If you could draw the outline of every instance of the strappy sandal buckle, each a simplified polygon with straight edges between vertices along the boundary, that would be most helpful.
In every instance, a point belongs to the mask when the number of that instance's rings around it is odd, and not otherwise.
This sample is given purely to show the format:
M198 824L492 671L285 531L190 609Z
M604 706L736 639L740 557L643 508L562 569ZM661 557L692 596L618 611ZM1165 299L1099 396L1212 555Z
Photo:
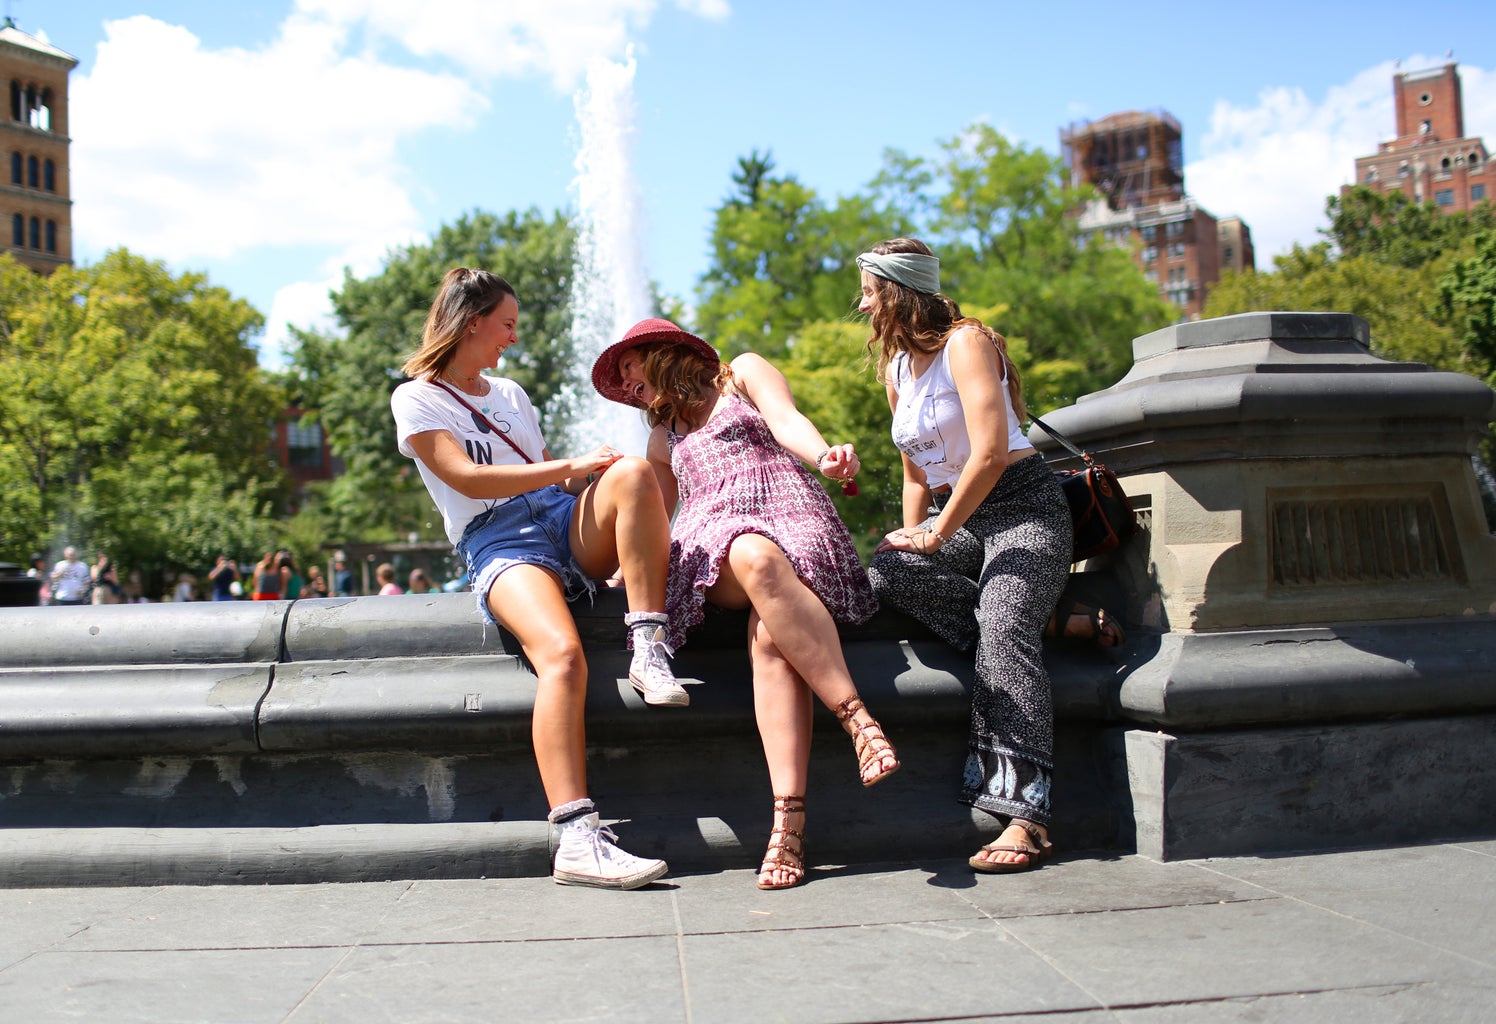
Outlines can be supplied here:
M853 738L855 755L858 761L859 774L865 787L872 786L896 772L901 766L895 750L879 723L869 715L869 722L858 722L854 716L866 706L856 695L845 699L834 708L834 714ZM892 763L886 767L881 767L869 777L867 773L869 766L875 764L881 765L890 759Z
M804 883L806 874L804 863L804 836L802 830L789 827L788 816L792 814L804 814L804 796L775 796L774 801L775 823L771 831L769 844L759 870L758 889L771 891L795 887ZM765 883L765 873L781 870L792 873L792 880L779 884Z

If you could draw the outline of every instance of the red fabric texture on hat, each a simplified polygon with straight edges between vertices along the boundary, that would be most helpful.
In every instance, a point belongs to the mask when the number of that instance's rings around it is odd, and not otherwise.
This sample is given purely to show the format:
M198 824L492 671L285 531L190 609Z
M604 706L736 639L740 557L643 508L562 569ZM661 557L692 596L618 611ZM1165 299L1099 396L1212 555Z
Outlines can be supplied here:
M694 350L713 366L720 365L720 356L712 346L699 337L683 330L670 321L660 318L649 318L634 324L622 339L605 349L595 361L592 371L592 382L598 393L607 399L638 408L644 407L623 384L619 368L620 359L628 350L653 342L662 342L685 345Z

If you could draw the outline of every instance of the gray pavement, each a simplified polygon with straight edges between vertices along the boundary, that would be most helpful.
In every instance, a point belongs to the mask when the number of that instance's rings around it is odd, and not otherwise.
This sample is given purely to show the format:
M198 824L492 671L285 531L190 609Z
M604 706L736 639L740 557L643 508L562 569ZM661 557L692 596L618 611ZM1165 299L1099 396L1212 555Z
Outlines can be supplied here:
M1027 875L974 877L962 860L818 868L805 887L781 893L758 893L749 869L676 877L631 894L564 887L536 878L233 886L0 890L0 1019L10 1024L58 1021L156 1022L731 1021L1004 1021L1041 1017L1068 1024L1255 1021L1492 1021L1496 1012L1496 840L1327 853L1157 863L1140 857L1073 855Z

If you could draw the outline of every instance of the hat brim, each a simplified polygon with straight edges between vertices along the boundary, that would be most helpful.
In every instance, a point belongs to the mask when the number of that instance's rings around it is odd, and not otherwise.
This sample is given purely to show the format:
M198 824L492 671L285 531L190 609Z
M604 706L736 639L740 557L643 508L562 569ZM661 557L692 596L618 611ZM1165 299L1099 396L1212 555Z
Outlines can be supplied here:
M712 366L720 366L720 356L712 346L698 336L677 328L663 328L630 335L608 347L599 355L592 369L592 380L595 390L606 399L637 408L645 408L644 404L623 383L619 369L619 363L623 355L630 350L645 345L660 342L683 345L693 350Z

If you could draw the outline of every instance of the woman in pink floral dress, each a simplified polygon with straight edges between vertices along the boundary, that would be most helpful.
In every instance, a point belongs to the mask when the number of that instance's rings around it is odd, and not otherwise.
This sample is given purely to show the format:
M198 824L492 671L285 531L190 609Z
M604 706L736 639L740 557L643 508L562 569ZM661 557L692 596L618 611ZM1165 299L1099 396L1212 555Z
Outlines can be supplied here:
M749 352L724 365L710 344L663 319L642 321L600 356L593 369L593 384L604 397L645 410L652 428L647 455L659 478L668 509L675 508L667 605L670 621L667 643L673 650L704 617L704 604L749 609L748 641L753 673L756 716L774 791L774 825L758 879L760 889L788 888L804 882L803 825L812 725L812 693L834 712L853 739L862 784L871 786L899 768L895 751L859 698L841 650L836 623L861 623L876 611L877 604L846 528L807 463L831 480L851 481L861 467L851 444L828 445L814 425L796 409L785 377L763 358Z

